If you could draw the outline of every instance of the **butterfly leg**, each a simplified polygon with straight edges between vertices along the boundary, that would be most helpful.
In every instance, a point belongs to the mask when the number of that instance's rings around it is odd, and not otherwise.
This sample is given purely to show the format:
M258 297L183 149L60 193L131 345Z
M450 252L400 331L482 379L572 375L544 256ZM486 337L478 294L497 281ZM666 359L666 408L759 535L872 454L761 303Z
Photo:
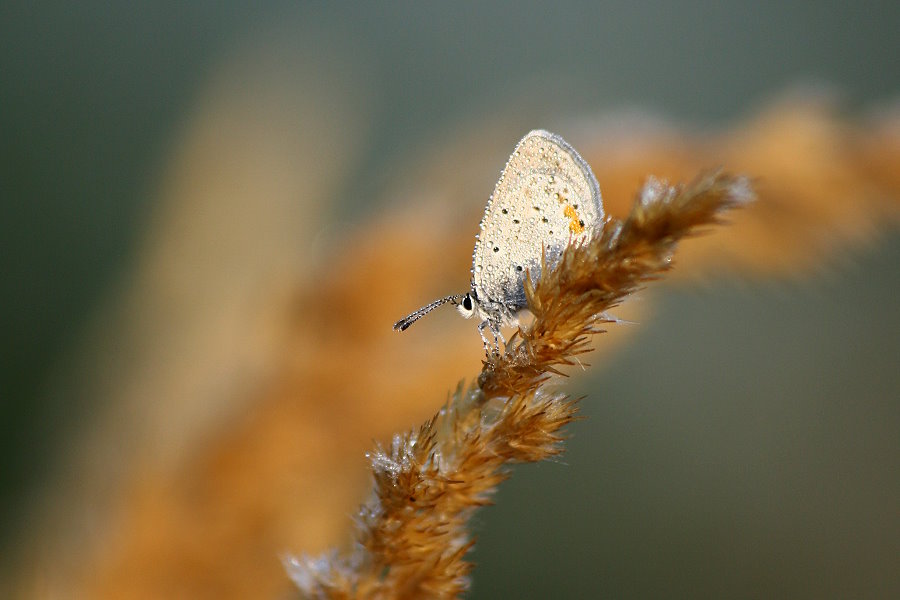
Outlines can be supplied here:
M492 354L499 355L499 348L494 326L489 320L483 320L478 326L478 330L483 342L485 352L488 356ZM485 334L484 330L489 326L494 337L493 350L489 341Z
M485 353L489 355L489 343L487 337L485 336L484 329L489 325L489 321L486 320L481 322L478 326L478 332L482 339L484 347Z
M502 337L499 330L499 326L495 323L489 320L485 320L479 324L478 329L480 335L483 341L485 352L486 354L500 356L499 341ZM493 337L493 344L490 343L484 332L485 328L489 327Z
M498 356L500 353L500 340L502 340L505 346L507 340L504 339L500 330L499 323L495 322L491 322L490 326L494 339L494 344L495 352Z

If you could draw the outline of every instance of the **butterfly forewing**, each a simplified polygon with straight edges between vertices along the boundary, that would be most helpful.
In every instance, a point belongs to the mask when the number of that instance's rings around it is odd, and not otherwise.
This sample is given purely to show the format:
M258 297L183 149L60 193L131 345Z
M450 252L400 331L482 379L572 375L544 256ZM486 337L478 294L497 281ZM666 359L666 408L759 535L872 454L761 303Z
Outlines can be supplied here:
M603 208L598 184L588 165L572 147L559 136L542 130L534 130L521 140L505 166L485 211L473 256L473 281L476 292L482 299L502 303L514 311L525 307L523 283L526 269L535 281L539 276L542 247L549 265L554 265L570 240L590 235L603 218Z

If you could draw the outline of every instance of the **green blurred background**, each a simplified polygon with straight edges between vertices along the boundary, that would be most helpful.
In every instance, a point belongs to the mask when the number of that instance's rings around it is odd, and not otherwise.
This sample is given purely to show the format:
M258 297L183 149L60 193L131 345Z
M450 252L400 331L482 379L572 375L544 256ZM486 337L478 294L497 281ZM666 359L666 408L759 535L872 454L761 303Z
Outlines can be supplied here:
M332 3L136 2L116 4L87 2L4 2L0 7L0 166L2 265L0 325L0 526L4 541L28 531L28 500L64 448L65 435L91 418L91 403L59 393L52 384L67 353L81 337L106 296L128 273L165 158L202 85L234 52L270 35L296 38L283 53L299 63L334 55L353 64L366 89L367 133L329 218L356 221L380 209L371 203L391 176L384 169L446 130L546 81L546 96L523 98L521 102L569 116L640 106L703 127L737 120L777 93L795 84L833 87L849 119L896 101L900 85L900 2L632 3ZM659 313L614 360L580 385L590 396L563 462L520 468L496 498L503 508L480 513L473 597L896 597L900 592L900 316L900 240L895 233L887 242L844 259L837 269L804 281L756 285L736 280L658 294Z

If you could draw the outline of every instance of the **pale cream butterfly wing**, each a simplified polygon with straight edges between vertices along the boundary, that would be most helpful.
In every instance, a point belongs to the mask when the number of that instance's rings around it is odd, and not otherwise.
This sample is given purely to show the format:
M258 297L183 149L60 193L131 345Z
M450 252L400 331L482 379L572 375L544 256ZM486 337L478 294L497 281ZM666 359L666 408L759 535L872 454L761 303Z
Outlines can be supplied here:
M540 276L541 250L543 246L549 266L555 265L570 240L589 236L601 222L604 215L599 185L586 161L561 136L542 130L533 130L519 142L503 170L486 208L474 249L472 273L474 290L482 304L500 303L513 313L525 307L524 280L527 269L535 282Z

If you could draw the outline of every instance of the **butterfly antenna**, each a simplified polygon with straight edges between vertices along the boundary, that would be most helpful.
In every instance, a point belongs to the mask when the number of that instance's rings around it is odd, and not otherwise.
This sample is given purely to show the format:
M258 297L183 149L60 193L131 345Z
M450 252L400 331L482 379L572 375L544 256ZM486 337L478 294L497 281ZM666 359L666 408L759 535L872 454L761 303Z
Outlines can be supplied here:
M465 294L455 294L436 300L405 317L393 325L393 330L398 331L404 331L413 323L436 308L448 302L458 305Z

